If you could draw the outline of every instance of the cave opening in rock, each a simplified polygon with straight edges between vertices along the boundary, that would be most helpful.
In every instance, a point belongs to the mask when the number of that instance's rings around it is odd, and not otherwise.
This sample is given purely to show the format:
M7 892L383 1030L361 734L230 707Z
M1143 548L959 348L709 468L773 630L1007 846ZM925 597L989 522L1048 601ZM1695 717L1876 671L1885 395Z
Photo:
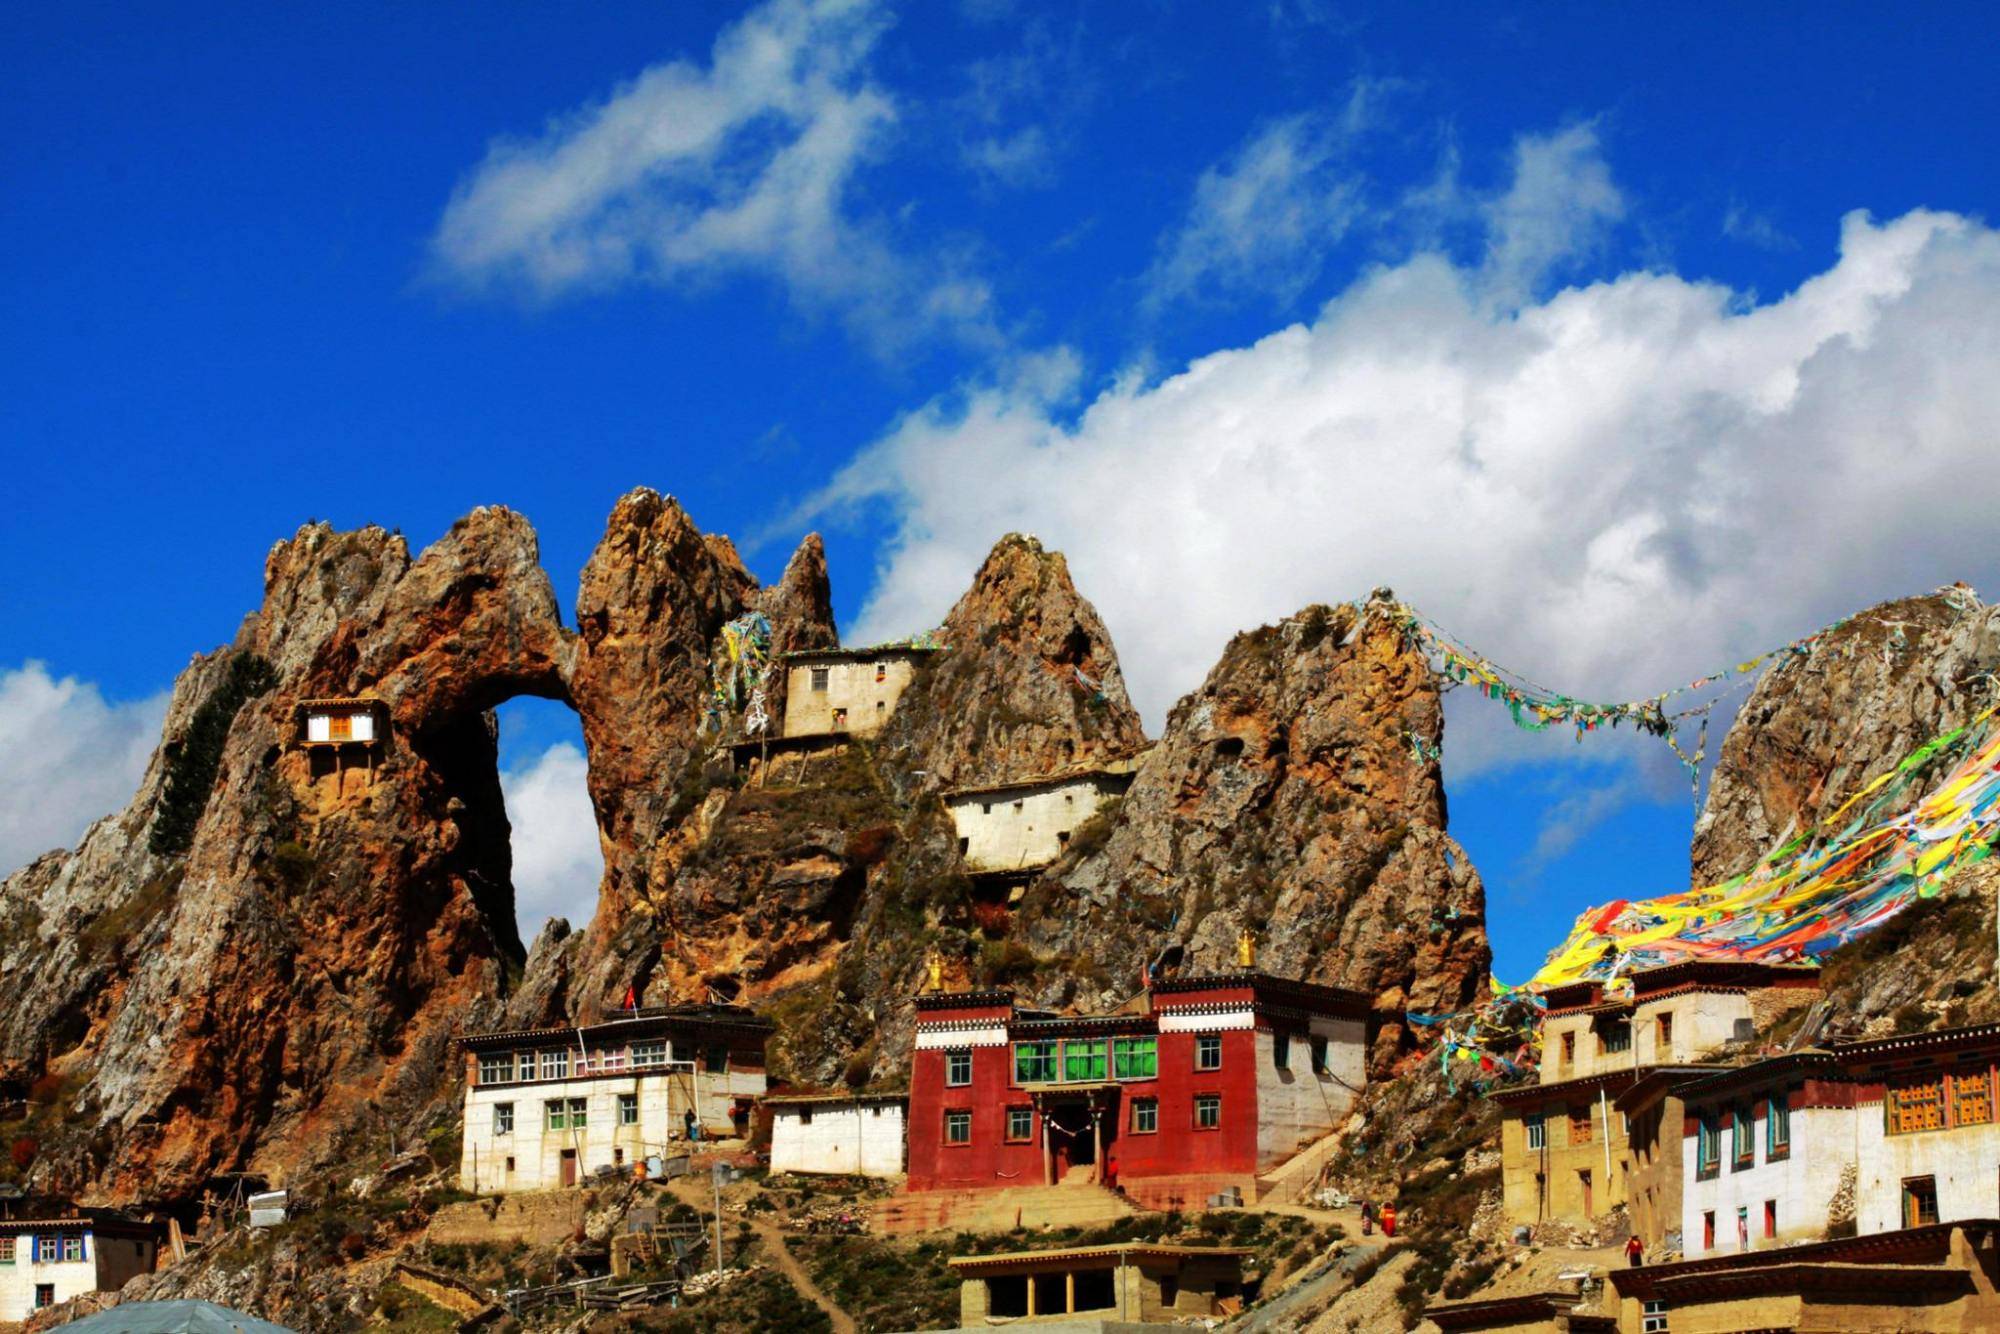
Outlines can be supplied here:
M595 912L603 870L602 852L587 783L587 763L581 721L565 702L521 696L498 706L498 772L511 846L512 921L523 947L529 946L551 918L565 918L573 929L583 930Z

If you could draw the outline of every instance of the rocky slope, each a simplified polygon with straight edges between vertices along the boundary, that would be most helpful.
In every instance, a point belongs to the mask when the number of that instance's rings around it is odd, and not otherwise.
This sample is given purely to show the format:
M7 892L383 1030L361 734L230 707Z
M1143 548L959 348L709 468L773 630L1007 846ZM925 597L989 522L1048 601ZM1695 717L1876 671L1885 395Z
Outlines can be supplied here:
M285 1177L362 1156L451 1116L450 1037L469 1028L595 1019L635 987L648 1002L726 997L760 1004L778 1017L777 1069L795 1078L894 1081L902 1068L921 957L937 947L958 981L1008 981L1043 1003L1115 1004L1163 951L1199 967L1223 964L1241 926L1259 932L1266 966L1381 993L1385 1056L1398 1046L1400 1007L1450 1008L1476 993L1486 966L1479 881L1448 837L1433 748L1441 729L1435 682L1385 618L1322 608L1237 639L1203 688L1180 705L1125 800L1013 909L965 874L941 790L1133 758L1146 745L1108 634L1059 555L1022 536L1000 541L942 627L941 640L881 738L827 752L780 779L747 783L705 722L713 651L726 621L762 611L777 651L836 643L823 549L808 538L775 586L760 589L727 540L700 532L672 500L642 489L619 500L580 581L575 629L563 626L527 521L503 508L477 509L416 558L394 534L309 525L270 552L262 604L229 647L195 660L177 683L160 751L129 808L0 884L0 1078L33 1088L29 1174L38 1188L92 1200L182 1201L215 1172L247 1168ZM580 931L555 923L527 950L517 936L493 707L524 693L565 701L580 715L605 866L596 915ZM363 694L382 699L391 721L372 773L338 775L297 743L299 700Z
M1730 725L1691 844L1692 883L1711 884L1750 869L1759 859L1840 806L1851 794L1928 740L1959 725L2000 698L1992 674L2000 670L2000 607L1983 605L1969 587L1955 586L1924 596L1888 602L1858 613L1809 648L1769 669Z
M1201 688L1174 707L1161 740L1144 761L1105 840L1030 897L1039 914L1026 936L1039 946L1092 959L1122 979L1136 978L1145 961L1165 952L1198 969L1226 966L1239 932L1247 928L1261 940L1260 966L1277 973L1363 989L1378 997L1378 1056L1386 1060L1405 1042L1403 1010L1451 1011L1466 1007L1486 986L1490 962L1481 882L1465 854L1445 833L1447 808L1436 754L1443 728L1437 679L1377 603L1311 608L1277 625L1236 636Z

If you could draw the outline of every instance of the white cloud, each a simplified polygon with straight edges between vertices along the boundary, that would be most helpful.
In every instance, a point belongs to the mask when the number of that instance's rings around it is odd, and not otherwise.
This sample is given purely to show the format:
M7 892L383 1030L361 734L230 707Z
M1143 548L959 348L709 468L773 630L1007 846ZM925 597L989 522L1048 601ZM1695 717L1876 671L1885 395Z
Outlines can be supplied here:
M1267 294L1284 303L1297 298L1319 275L1326 256L1363 214L1363 191L1359 175L1344 172L1340 150L1356 128L1365 93L1358 87L1340 126L1314 116L1293 116L1266 125L1198 177L1185 220L1161 242L1160 254L1145 279L1147 305L1154 308L1192 297Z
M587 787L587 761L577 746L564 742L550 746L534 759L502 771L501 784L510 824L517 920L524 944L530 944L550 917L563 917L580 930L595 913L603 870L602 850Z
M979 342L989 339L985 286L932 257L920 266L894 248L889 219L862 213L852 200L854 179L897 120L894 100L868 79L867 59L887 21L872 0L769 0L719 33L706 66L679 59L651 66L603 100L554 119L538 138L498 140L453 194L431 243L437 274L471 288L516 287L543 298L637 280L677 284L737 270L773 275L802 306L837 310L869 339L891 346L941 327Z
M53 678L43 662L29 661L19 668L0 670L0 875L11 871L49 850L71 846L91 822L128 804L159 741L168 697L163 693L141 701L109 703L96 685L71 677Z
M1842 222L1838 261L1785 297L1760 305L1723 285L1640 271L1537 298L1521 297L1525 275L1564 263L1617 213L1617 190L1579 132L1522 146L1515 183L1489 211L1486 256L1462 265L1428 252L1365 273L1310 321L1201 358L1158 383L1124 375L1076 412L1064 411L1060 385L1030 380L970 387L911 412L842 472L816 505L886 503L895 523L857 640L936 623L998 533L1025 529L1067 552L1080 586L1107 616L1138 702L1156 728L1171 700L1198 683L1232 631L1385 584L1503 663L1579 694L1615 699L1641 697L1800 634L1866 603L1963 578L1994 583L2000 564L1990 493L2000 449L2000 234L1969 218L1920 211L1882 223L1857 212ZM1576 751L1565 739L1516 735L1504 727L1453 730L1458 760Z

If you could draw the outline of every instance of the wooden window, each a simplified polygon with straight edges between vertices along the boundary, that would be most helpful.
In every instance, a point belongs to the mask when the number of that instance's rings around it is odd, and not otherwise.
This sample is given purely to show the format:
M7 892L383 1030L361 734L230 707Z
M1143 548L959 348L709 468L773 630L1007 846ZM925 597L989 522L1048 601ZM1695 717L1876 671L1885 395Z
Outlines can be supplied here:
M1670 1328L1666 1301L1662 1299L1649 1299L1642 1302L1642 1334L1667 1334Z
M713 1074L727 1073L729 1054L728 1046L719 1044L706 1047L704 1067L706 1073Z
M1006 1139L1010 1142L1026 1142L1032 1138L1033 1128L1033 1113L1031 1107L1019 1106L1008 1107L1006 1114Z
M1928 1079L1905 1082L1889 1091L1886 1109L1888 1120L1887 1133L1894 1135L1942 1128L1944 1121L1943 1077L1934 1075Z
M570 1128L574 1130L580 1130L585 1128L587 1124L587 1100L583 1098L571 1098L568 1107Z
M1526 1147L1532 1151L1540 1151L1546 1146L1546 1127L1544 1115L1540 1113L1531 1113L1524 1116L1523 1121L1526 1137Z
M1594 1216L1593 1173L1586 1169L1578 1172L1582 1214L1587 1218Z
M1939 1221L1938 1204L1935 1179L1932 1175L1905 1179L1902 1183L1903 1225L1911 1228L1933 1224Z
M1777 1234L1777 1200L1769 1199L1764 1202L1763 1215L1764 1219L1764 1227L1763 1236L1767 1239L1774 1239Z
M1018 1042L1015 1047L1015 1078L1018 1083L1052 1082L1056 1077L1056 1043L1049 1040Z
M545 1114L545 1131L562 1131L568 1128L567 1110L568 1104L564 1099L551 1099L544 1102Z
M1780 1160L1789 1156L1789 1108L1787 1094L1780 1092L1766 1099L1766 1160Z
M1197 1035L1195 1053L1195 1068L1200 1071L1220 1070L1222 1062L1222 1040L1220 1035Z
M0 1237L0 1265L11 1265L15 1263L15 1239L11 1236Z
M1659 1048L1658 1059L1666 1059L1671 1050L1673 1035L1673 1016L1671 1012L1664 1012L1657 1016L1657 1041Z
M667 1059L666 1043L661 1040L635 1042L632 1047L632 1057L634 1066L640 1068L664 1066Z
M567 1078L569 1073L569 1053L565 1048L541 1052L541 1078L546 1079L560 1079Z
M1993 1117L1992 1087L1989 1072L1982 1070L1954 1074L1951 1078L1951 1125L1958 1126L1992 1123Z
M1575 1034L1571 1032L1566 1032L1561 1035L1561 1050L1560 1063L1564 1065L1573 1065L1575 1060Z
M353 726L351 716L346 714L335 714L329 718L329 738L334 741L347 741L352 739Z
M1158 1126L1158 1103L1156 1099L1135 1099L1132 1106L1132 1123L1131 1128L1134 1133L1149 1134L1157 1132Z
M944 1114L945 1142L949 1145L962 1145L969 1144L971 1140L971 1110L950 1110Z
M1631 1032L1629 1022L1619 1022L1608 1025L1599 1032L1600 1054L1617 1054L1629 1051L1631 1046Z
M518 1056L518 1071L517 1078L521 1080L532 1080L536 1078L537 1056L535 1052L520 1052Z
M1220 1122L1221 1095L1217 1094L1200 1094L1194 1098L1195 1128L1206 1130L1218 1129Z
M969 1085L972 1081L972 1053L970 1049L953 1049L946 1052L946 1077L945 1082L948 1087L959 1087Z
M1739 1170L1752 1166L1755 1159L1752 1113L1747 1106L1739 1106L1731 1112L1732 1128L1732 1170Z
M1712 1113L1706 1113L1700 1116L1697 1125L1697 1177L1703 1179L1714 1177L1719 1170L1720 1148L1720 1128L1718 1115Z
M1149 1036L1115 1039L1113 1045L1113 1070L1117 1079L1149 1079L1157 1077L1157 1038Z
M494 1116L493 1133L496 1137L511 1135L514 1128L514 1104L510 1102L494 1104L493 1109Z
M514 1064L511 1052L495 1055L481 1054L478 1063L478 1080L481 1085L495 1084L509 1082L512 1078Z
M632 1126L638 1124L638 1096L633 1093L620 1093L618 1097L618 1123L623 1126Z
M1106 1053L1107 1044L1104 1038L1065 1041L1063 1045L1064 1067L1063 1079L1067 1082L1096 1082L1105 1080L1107 1076Z
M1703 1250L1715 1250L1715 1215L1713 1211L1705 1211L1702 1216L1703 1222Z
M1593 1134L1592 1107L1586 1103L1570 1107L1568 1111L1569 1127L1569 1143L1573 1145L1592 1143Z
M810 672L810 689L817 693L824 693L828 690L829 669L825 667L811 667Z

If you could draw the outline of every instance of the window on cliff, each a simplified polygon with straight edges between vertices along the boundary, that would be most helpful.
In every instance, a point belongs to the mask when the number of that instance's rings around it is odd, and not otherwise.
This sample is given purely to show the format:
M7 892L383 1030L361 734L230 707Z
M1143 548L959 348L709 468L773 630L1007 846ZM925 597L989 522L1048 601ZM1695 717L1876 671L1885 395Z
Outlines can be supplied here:
M521 697L498 707L498 779L508 828L507 873L512 889L513 924L525 949L552 918L562 917L577 931L588 925L597 907L603 864L594 810L587 787L587 764L580 719L565 703Z

